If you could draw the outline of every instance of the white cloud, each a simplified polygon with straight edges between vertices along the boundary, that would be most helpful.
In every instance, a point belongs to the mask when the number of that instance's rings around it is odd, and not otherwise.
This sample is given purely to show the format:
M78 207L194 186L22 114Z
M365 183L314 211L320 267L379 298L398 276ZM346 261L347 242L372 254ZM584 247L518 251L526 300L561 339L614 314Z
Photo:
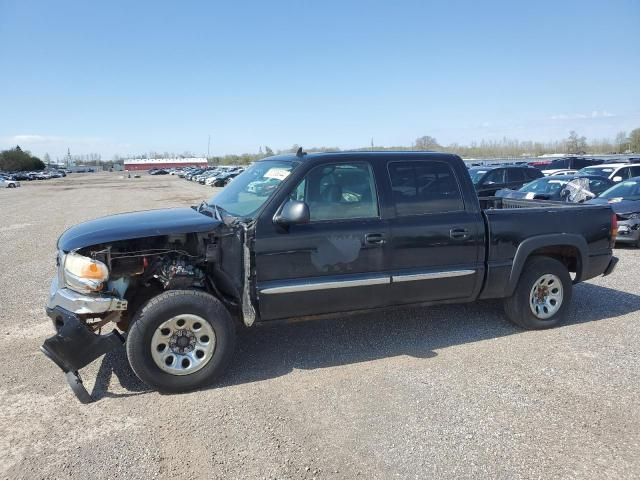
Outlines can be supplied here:
M594 110L593 112L587 113L558 114L550 116L550 120L567 120L588 119L607 118L611 117L615 117L616 115L605 110L601 111Z

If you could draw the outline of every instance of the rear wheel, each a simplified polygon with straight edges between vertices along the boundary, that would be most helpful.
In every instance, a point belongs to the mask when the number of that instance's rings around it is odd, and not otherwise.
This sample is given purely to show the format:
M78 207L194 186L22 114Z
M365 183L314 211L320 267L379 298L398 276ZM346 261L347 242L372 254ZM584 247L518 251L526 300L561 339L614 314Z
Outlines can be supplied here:
M207 384L224 372L232 356L235 343L235 326L227 310L218 299L206 293L192 290L174 290L164 292L150 300L135 316L127 340L127 355L132 368L138 377L147 384L161 391L176 392L191 390Z
M8 188L15 188L16 186L15 184L11 183L9 185L8 183Z
M544 329L556 326L564 319L572 297L572 280L566 267L558 260L548 257L533 257L526 262L514 294L505 300L505 312L512 322L526 329Z

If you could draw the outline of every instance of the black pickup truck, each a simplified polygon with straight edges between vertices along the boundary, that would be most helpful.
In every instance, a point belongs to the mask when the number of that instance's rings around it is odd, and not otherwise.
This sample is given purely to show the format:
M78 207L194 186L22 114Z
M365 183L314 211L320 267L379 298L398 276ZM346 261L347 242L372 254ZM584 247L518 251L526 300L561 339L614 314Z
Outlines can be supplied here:
M195 207L146 211L109 216L74 226L62 234L58 242L58 273L52 284L47 310L57 333L45 341L41 350L63 370L80 401L92 401L79 378L78 370L124 342L131 367L142 381L162 391L175 392L196 388L222 374L233 353L236 327L277 320L335 315L413 304L427 305L503 298L508 319L524 328L539 329L556 326L567 313L574 284L612 271L618 260L611 253L616 234L616 217L608 206L559 204L522 200L478 199L466 167L457 155L420 152L357 152L306 154L302 153L271 157L255 163L212 199ZM115 325L111 333L101 333L108 324Z

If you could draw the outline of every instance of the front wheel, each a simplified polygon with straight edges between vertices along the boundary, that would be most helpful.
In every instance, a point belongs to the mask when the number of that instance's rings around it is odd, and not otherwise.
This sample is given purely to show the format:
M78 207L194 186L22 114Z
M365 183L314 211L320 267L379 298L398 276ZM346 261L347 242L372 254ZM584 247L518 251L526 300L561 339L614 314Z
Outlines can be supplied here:
M513 295L505 300L504 304L507 317L514 323L526 329L544 329L556 326L564 319L572 297L572 280L566 267L559 261L553 258L540 256L529 259L525 265Z
M221 302L210 294L193 290L172 290L164 292L150 300L135 316L127 338L127 354L130 365L135 373L143 382L164 392L183 392L203 386L222 374L230 361L235 346L235 326L231 317Z

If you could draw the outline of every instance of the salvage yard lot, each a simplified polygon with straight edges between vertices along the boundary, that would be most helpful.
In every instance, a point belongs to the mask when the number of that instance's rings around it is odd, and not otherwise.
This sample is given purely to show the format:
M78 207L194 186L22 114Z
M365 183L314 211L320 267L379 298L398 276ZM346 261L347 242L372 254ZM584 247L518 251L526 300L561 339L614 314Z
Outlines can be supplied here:
M68 388L60 371L39 352L39 345L53 330L43 310L51 277L55 274L55 240L65 229L81 221L108 214L133 210L197 204L216 190L170 176L127 179L121 173L80 175L44 182L23 182L23 188L0 190L0 339L4 353L0 387L0 478L136 478L162 476L225 478L489 478L632 478L640 475L640 251L629 248L615 249L621 261L613 275L576 286L568 323L550 331L523 331L507 322L499 302L444 306L257 328L241 332L234 361L219 385L179 396L149 392L128 367L123 350L110 353L81 372L97 402L82 406Z

